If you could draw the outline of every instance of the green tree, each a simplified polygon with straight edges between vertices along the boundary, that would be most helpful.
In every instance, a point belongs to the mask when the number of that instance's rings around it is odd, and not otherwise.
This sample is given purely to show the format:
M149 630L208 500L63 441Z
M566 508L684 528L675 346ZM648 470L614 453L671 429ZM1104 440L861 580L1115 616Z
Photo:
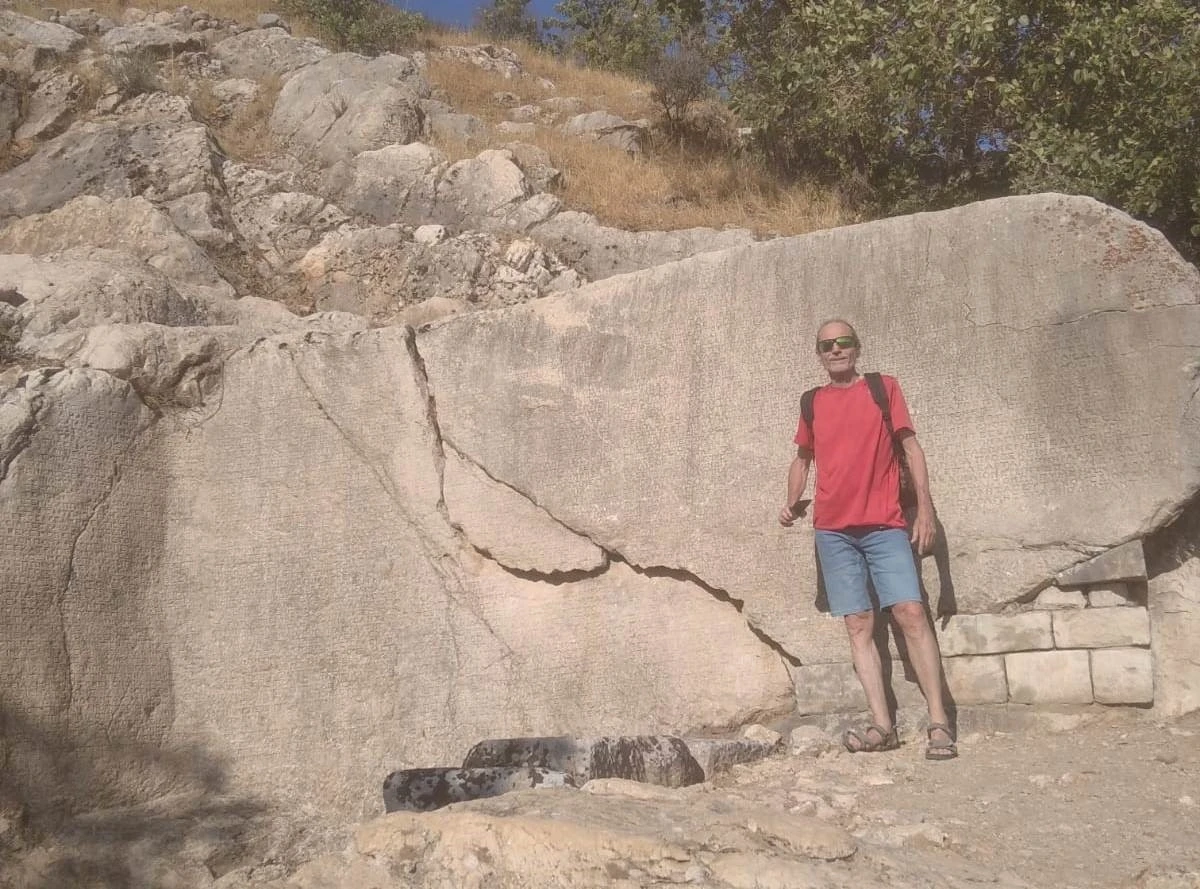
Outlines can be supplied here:
M1089 194L1155 223L1176 241L1185 238L1200 239L1200 16L1195 3L1163 2L1118 3L1111 0L1092 0L1087 3L1056 3L1066 13L1049 28L1035 20L1021 55L1020 76L1004 86L1003 104L1007 116L1014 121L1009 160L1014 191L1052 190Z
M559 49L575 56L590 67L644 74L660 59L672 38L667 22L660 13L654 0L562 0L555 7L556 16L545 23L555 30Z
M494 39L517 39L524 40L532 44L538 44L542 41L537 20L528 11L530 0L493 0L492 6L481 9L478 18L479 29L486 35Z
M1197 122L1200 118L1200 12L1184 0L794 0L744 0L733 14L727 37L736 68L731 97L744 122L754 127L759 147L783 169L828 177L858 198L890 213L1000 194L1055 189L1094 195L1173 232L1200 235Z
M336 49L372 55L403 49L412 44L426 25L424 18L418 14L398 9L383 0L280 0L280 7L286 12L300 16L310 22L318 31L322 39Z

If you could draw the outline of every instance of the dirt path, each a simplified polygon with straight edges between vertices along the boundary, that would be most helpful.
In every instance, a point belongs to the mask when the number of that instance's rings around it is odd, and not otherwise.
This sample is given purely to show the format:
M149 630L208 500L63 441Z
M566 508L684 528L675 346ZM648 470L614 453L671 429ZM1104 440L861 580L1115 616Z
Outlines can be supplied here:
M966 859L995 873L1015 876L1035 886L1088 889L1150 885L1200 889L1200 714L1163 725L1146 712L1095 710L1083 717L1084 724L1065 732L1033 727L1020 731L966 731L960 741L960 758L944 764L924 761L922 737L909 736L901 749L890 753L852 756L830 748L815 756L798 755L745 768L733 778L740 790L763 799L782 794L792 811L809 811L839 822L859 835L892 845L942 849L952 870L952 860Z

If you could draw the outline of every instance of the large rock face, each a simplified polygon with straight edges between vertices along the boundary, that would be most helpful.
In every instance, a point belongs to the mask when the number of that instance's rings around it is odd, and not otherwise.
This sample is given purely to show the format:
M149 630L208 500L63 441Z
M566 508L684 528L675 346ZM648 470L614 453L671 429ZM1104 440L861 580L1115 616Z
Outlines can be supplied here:
M926 561L926 581L935 604L966 613L994 610L1043 586L1054 572L1165 523L1200 487L1200 404L1194 398L1200 323L1200 276L1150 230L1090 200L1040 195L881 222L714 254L598 283L572 296L454 321L419 336L445 439L499 481L524 493L567 527L616 556L643 568L677 572L743 601L750 621L805 664L827 656L814 637L816 571L810 530L782 530L776 523L802 390L822 381L811 340L820 320L837 315L853 319L866 343L865 365L896 374L905 387L932 470L934 495L947 541L946 558Z
M374 810L380 778L394 767L457 761L478 737L563 731L593 735L611 727L648 732L739 722L788 705L791 690L781 659L756 639L734 608L681 579L645 576L624 565L569 585L531 573L513 573L480 556L459 534L441 499L443 453L406 331L269 339L226 358L205 404L156 423L128 386L98 371L74 370L30 376L0 402L4 477L0 491L0 561L25 567L0 578L0 600L18 609L6 626L35 643L4 647L0 676L29 725L13 739L6 776L29 799L41 793L82 806L132 795L131 743L156 763L178 749L204 751L202 776L161 766L152 790L179 789L214 776L267 793L319 798L333 810ZM55 771L87 764L93 772L85 801ZM33 753L45 737L66 739L62 763Z

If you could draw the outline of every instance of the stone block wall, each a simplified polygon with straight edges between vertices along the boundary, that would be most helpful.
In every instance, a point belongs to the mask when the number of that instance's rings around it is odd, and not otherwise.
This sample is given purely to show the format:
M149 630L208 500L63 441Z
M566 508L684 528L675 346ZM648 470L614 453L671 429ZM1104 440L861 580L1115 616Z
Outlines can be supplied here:
M1154 702L1154 661L1151 650L1150 615L1137 583L1110 581L1076 590L1047 589L1024 611L1005 614L956 615L936 624L947 686L956 706L1015 703L1035 705L1077 704L1148 705ZM852 664L841 661L792 667L799 711L803 713L835 712L862 709L863 697ZM901 708L920 707L924 704L913 674L891 647L889 683Z

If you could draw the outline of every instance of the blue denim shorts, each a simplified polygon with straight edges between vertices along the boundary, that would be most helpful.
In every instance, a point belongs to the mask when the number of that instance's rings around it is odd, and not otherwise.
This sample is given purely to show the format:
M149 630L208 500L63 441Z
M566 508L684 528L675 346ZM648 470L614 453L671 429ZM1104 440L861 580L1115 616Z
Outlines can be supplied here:
M871 527L837 531L815 530L815 542L831 614L841 617L872 610L873 606L868 590L868 580L873 587L881 609L906 601L921 601L920 583L908 533L905 529Z

